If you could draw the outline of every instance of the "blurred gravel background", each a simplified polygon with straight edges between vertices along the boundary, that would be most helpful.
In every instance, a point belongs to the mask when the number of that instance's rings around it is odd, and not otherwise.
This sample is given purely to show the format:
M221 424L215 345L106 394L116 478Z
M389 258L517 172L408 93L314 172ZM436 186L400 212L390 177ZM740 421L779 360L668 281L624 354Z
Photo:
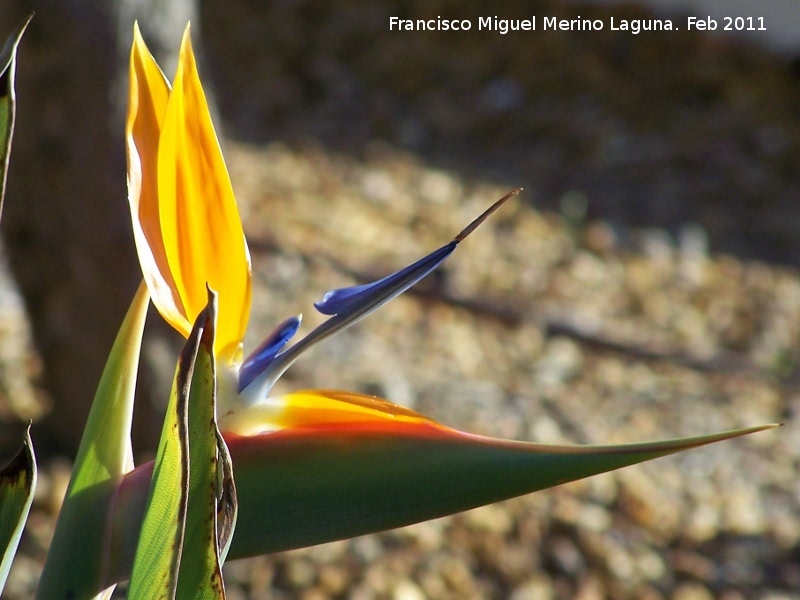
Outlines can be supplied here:
M388 17L487 16L485 4L466 2L261 2L236 0L203 5L201 24L208 64L227 138L226 151L253 255L255 283L251 346L287 315L305 312L304 330L320 322L311 305L328 289L377 278L445 243L487 205L515 186L527 189L462 245L439 273L361 324L320 346L285 375L283 387L336 387L377 394L474 433L548 442L609 443L658 439L778 421L785 427L406 529L226 565L229 598L478 599L779 599L800 598L800 392L797 366L800 343L800 140L798 63L730 38L677 32L634 35L610 32L534 33L388 33ZM67 459L48 459L27 537L7 589L8 599L29 596L69 472ZM0 324L11 367L0 367L4 412L29 414L10 401L27 382L37 360L22 349L21 305L0 295ZM518 3L499 0L490 11L508 18L528 15L645 18L644 8L537 1L520 14Z

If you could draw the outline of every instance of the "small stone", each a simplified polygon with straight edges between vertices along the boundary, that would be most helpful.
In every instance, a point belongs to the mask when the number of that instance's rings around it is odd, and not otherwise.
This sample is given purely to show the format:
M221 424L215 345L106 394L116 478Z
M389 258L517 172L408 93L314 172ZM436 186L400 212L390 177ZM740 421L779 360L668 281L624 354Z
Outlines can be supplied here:
M392 591L392 600L426 600L426 596L422 590L413 582L407 579L404 579L397 583Z
M514 589L509 597L509 600L549 600L555 597L553 586L551 581L543 575L532 577L520 586Z
M692 582L694 583L685 583L678 586L672 596L672 600L714 600L714 595L702 584Z

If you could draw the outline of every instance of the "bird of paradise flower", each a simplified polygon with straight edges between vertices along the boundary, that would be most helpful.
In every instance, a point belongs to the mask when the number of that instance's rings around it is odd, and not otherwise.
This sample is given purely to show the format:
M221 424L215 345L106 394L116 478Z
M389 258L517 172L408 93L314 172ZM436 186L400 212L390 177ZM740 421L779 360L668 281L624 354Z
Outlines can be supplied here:
M207 285L218 293L217 333L214 344L219 391L220 428L231 452L239 498L239 519L228 557L235 558L310 545L405 525L453 513L706 444L766 429L757 427L692 438L613 446L563 446L493 439L457 431L413 411L374 397L345 391L305 390L272 397L272 385L310 346L354 324L431 273L494 211L521 190L514 190L499 200L446 244L407 267L376 282L330 291L314 307L329 318L295 344L288 345L301 326L300 316L288 317L250 356L244 357L243 343L251 306L251 270L249 253L232 188L199 79L188 31L183 38L177 71L171 88L136 29L131 55L129 104L126 129L129 197L134 234L142 271L154 305L169 324L186 337L208 301ZM141 479L152 476L151 462L130 473L119 492L119 507L143 505ZM122 526L114 533L119 545L137 533Z

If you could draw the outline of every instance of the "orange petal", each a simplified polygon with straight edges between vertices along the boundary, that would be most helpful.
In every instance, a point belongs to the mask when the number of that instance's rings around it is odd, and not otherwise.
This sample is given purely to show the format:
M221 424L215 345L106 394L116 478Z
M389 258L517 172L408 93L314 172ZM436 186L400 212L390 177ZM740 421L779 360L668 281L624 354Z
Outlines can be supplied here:
M379 398L338 390L303 390L276 397L270 397L260 403L243 408L232 414L222 417L219 424L221 431L242 436L250 436L283 429L293 430L319 428L327 429L358 424L366 424L379 427L383 425L413 424L444 428L431 419L414 411Z
M168 82L150 53L142 38L137 24L135 24L130 61L130 86L128 110L126 124L126 145L128 168L128 190L134 236L144 277L155 305L167 321L186 336L191 328L174 284L164 247L159 219L159 204L157 182L157 163L158 147L162 124L170 92Z
M206 283L219 294L219 310L215 353L231 361L240 360L241 346L249 316L251 299L250 259L232 187L199 78L187 28L182 43L177 71L162 124L157 160L158 212L164 249L182 310L186 323L183 333L188 333L189 325L205 307L207 302Z
M128 183L134 233L142 269L154 303L164 318L186 337L194 320L206 304L206 283L219 293L220 309L216 353L232 361L238 360L250 309L250 268L249 255L231 185L198 76L187 29L182 45L174 91L170 94L169 85L143 41L136 26L130 64L130 96L126 130L128 161Z

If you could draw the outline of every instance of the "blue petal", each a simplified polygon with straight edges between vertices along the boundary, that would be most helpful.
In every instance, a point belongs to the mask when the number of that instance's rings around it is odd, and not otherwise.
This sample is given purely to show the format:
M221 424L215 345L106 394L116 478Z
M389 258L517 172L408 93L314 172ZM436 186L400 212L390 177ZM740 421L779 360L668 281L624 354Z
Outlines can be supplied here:
M326 293L321 301L314 303L315 308L322 314L331 315L342 315L355 312L363 314L394 298L408 289L434 270L455 250L457 242L453 241L409 266L397 272L372 283L332 290Z
M264 353L265 357L257 361L258 366L246 364L240 373L240 397L248 404L256 403L264 399L276 381L306 349L335 333L350 326L411 287L435 269L454 251L458 244L467 237L494 212L508 200L521 192L521 188L510 192L492 205L460 232L452 241L400 271L372 283L333 290L326 293L321 301L315 304L317 311L330 317L298 342L285 350L280 350L297 329L298 322L288 335L280 333L289 321L285 322L270 339L276 342L261 345L275 350L272 354Z
M258 374L262 372L295 334L300 326L301 316L293 316L283 322L244 360L239 373L239 391L248 386Z
M314 304L315 308L322 314L333 315L347 320L349 325L370 313L380 306L404 292L437 268L455 249L457 245L467 237L494 212L508 200L521 192L520 188L510 192L493 204L467 226L448 244L440 248L409 266L393 274L372 283L333 290L326 293L321 301Z

